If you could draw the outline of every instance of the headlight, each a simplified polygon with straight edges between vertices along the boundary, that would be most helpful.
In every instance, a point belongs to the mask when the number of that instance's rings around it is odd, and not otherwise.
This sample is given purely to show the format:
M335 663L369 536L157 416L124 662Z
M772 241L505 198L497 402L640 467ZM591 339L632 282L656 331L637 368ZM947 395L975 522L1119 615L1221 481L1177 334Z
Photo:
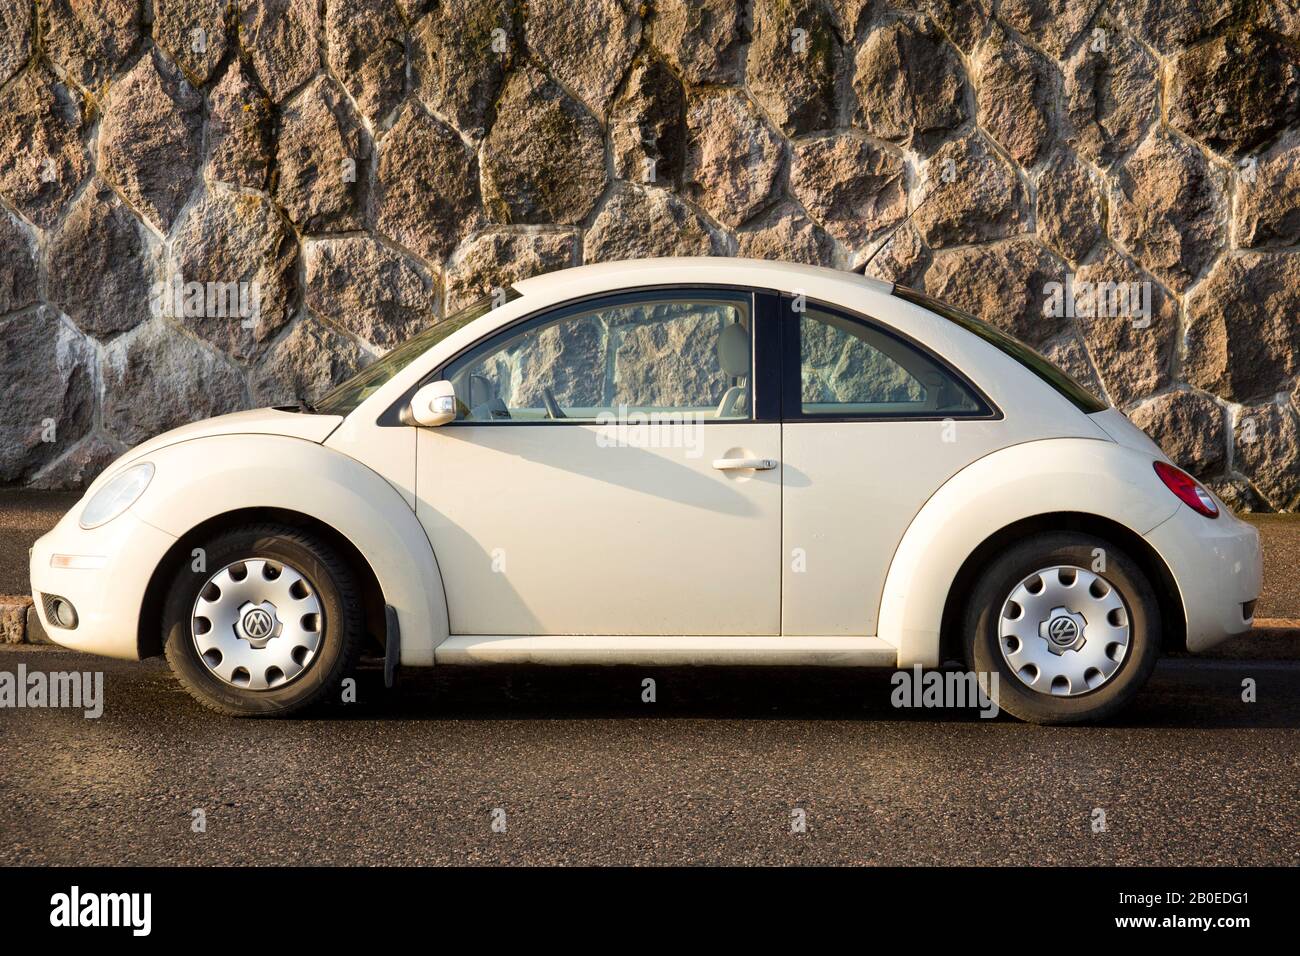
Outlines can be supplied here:
M119 516L132 506L146 489L154 473L154 464L143 462L129 467L110 480L92 497L83 510L79 522L81 528L87 530L101 526Z

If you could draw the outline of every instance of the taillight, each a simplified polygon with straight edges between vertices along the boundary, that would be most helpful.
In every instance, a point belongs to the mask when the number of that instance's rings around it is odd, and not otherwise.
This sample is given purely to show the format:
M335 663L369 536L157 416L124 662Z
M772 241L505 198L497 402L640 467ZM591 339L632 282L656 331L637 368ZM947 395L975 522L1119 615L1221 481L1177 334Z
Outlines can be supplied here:
M1154 466L1155 471L1167 487L1181 500L1199 514L1215 519L1220 512L1212 496L1191 476L1177 467L1162 461L1155 461Z

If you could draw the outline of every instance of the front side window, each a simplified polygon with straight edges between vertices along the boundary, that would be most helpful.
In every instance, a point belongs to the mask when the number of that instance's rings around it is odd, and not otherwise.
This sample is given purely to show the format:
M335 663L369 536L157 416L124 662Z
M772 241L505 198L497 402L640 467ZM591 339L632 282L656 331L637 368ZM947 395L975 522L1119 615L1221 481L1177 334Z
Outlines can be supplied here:
M752 406L752 343L751 297L746 294L703 293L650 296L622 296L605 303L565 310L560 316L529 323L452 362L444 374L456 390L460 420L475 422L603 421L607 416L650 415L707 419L746 419Z
M899 338L866 323L809 305L799 316L801 414L806 417L940 417L988 413L988 409L972 389L938 361Z

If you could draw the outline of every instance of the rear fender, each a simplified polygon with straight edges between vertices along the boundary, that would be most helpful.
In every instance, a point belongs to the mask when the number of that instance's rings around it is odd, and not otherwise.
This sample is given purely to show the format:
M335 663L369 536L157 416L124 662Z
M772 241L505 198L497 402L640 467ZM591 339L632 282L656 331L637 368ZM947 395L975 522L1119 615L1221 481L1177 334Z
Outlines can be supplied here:
M987 455L954 475L928 500L907 529L891 562L883 593L878 636L899 648L899 666L937 666L940 662L940 638L944 607L959 570L976 548L995 533L1022 519L1062 512L1084 513L1106 518L1143 535L1173 515L1181 503L1162 485L1152 466L1154 456L1102 440L1063 438L1022 443Z

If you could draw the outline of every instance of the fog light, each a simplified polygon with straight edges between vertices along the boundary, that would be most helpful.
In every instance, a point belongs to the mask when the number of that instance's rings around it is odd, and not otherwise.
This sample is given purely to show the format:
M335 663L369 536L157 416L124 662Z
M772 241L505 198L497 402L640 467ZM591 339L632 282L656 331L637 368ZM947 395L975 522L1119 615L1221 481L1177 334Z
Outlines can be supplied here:
M68 602L64 600L57 600L54 606L54 616L59 626L70 629L75 627L77 623L77 615L72 605Z
M74 606L65 598L56 595L42 594L41 599L47 620L53 626L65 629L75 629L78 624L78 616Z

